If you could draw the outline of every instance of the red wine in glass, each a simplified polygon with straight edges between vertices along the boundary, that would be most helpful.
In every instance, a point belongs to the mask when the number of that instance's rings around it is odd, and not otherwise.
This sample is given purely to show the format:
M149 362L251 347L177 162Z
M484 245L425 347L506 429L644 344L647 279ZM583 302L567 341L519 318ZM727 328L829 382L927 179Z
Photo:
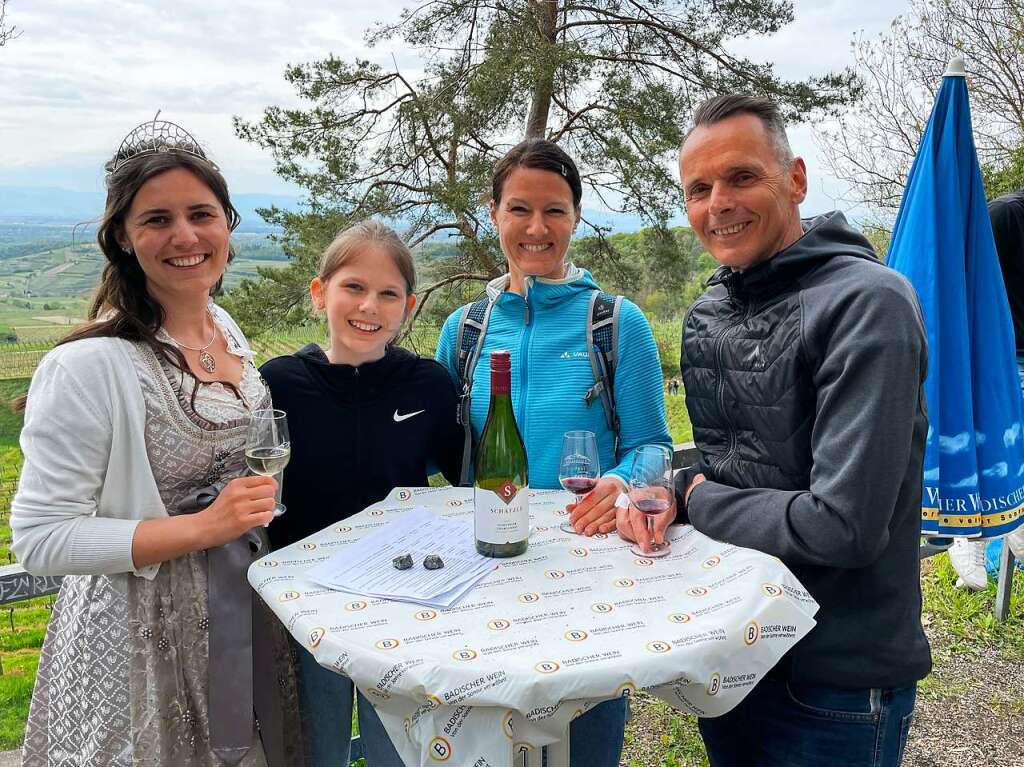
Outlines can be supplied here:
M649 498L634 501L635 508L642 513L649 516L656 516L667 511L670 507L670 503L667 499Z
M644 516L648 531L649 540L653 540L653 526L654 518L669 511L673 500L671 453L666 447L659 445L645 445L635 449L630 477L630 490L629 495L631 506L641 512ZM656 558L668 555L671 551L671 544L667 540L661 543L650 543L646 551L637 543L629 551L646 558Z
M587 493L591 492L596 486L600 473L600 463L595 433L587 431L569 431L564 434L559 472L559 481L564 490L576 494L576 503L579 504ZM559 524L559 530L573 534L579 534L569 521Z
M590 477L569 477L560 480L561 486L567 491L573 493L580 499L595 488L597 483L597 479Z

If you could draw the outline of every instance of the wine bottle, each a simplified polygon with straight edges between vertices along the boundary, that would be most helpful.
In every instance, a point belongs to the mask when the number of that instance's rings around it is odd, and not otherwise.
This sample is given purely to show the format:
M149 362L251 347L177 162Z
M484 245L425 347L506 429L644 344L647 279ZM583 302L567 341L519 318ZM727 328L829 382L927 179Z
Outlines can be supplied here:
M527 453L514 416L511 395L511 367L509 351L500 350L490 353L491 389L489 411L476 454L474 492L474 520L476 549L481 555L493 557L514 557L526 552L529 532L529 494Z

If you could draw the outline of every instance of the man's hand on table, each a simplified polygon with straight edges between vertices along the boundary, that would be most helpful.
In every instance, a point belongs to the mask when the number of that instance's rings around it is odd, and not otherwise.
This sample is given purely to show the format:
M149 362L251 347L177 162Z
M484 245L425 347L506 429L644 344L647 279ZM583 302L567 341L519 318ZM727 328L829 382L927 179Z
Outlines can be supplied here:
M580 503L567 504L566 509L570 514L569 520L578 533L589 536L599 533L608 533L616 528L616 500L626 487L624 481L615 475L606 475L599 480L593 491L587 494Z
M649 551L652 543L663 544L665 532L670 524L674 521L677 515L677 506L674 493L672 506L666 513L653 517L649 531L646 515L640 512L631 504L625 508L617 508L616 525L619 536L624 540L638 543L642 550ZM703 474L697 474L686 489L684 502L688 503L693 489L706 479Z

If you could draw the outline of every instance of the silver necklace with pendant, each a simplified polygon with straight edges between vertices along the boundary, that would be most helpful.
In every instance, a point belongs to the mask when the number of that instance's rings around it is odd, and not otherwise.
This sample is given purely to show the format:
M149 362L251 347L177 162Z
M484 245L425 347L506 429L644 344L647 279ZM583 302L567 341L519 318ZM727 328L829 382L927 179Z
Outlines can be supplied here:
M209 311L207 312L213 326L213 331L210 340L204 345L200 347L194 347L183 344L168 333L166 334L180 347L192 351L198 352L198 360L201 367L209 374L213 374L216 370L216 362L214 356L208 351L209 347L213 344L217 336L217 325Z

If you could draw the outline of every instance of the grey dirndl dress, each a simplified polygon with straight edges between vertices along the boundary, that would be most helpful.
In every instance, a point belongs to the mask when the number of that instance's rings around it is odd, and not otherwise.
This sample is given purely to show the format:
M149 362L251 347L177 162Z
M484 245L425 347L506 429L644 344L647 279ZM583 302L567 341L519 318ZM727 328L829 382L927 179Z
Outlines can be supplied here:
M150 767L214 767L223 763L210 748L207 697L208 654L207 571L205 550L164 562L152 581L128 573L65 577L51 617L41 654L23 749L23 767L99 766ZM269 406L269 394L251 360L251 354L221 325L229 350L245 359L239 395L219 384L200 385L192 408L192 379L162 360L147 344L135 344L132 355L146 405L145 433L148 456L163 503L171 515L181 513L182 502L200 488L245 474L244 447L250 410ZM284 712L297 712L297 697L286 642L282 636L275 646L279 648L279 691ZM242 767L263 767L268 763L258 734L254 733L252 746L239 763ZM287 723L295 741L288 750L301 750L301 727L296 721ZM255 631L267 630L254 609Z

